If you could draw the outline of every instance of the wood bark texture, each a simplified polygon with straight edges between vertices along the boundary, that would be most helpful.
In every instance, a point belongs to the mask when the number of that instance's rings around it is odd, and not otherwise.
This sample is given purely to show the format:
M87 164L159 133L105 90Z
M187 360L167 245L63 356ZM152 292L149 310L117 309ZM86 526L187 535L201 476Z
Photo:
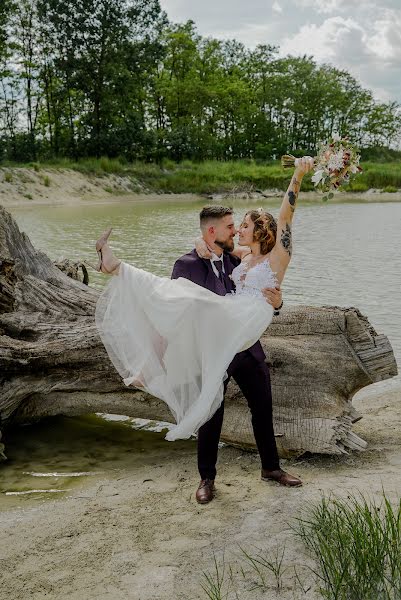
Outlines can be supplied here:
M94 321L94 310L99 291L65 274L43 253L35 250L27 235L21 232L11 215L0 205L0 424L3 429L11 423L25 423L50 415L76 415L99 412L128 415L133 417L173 422L170 411L163 402L137 389L125 387L108 358L97 332ZM275 430L281 456L300 455L306 452L333 454L364 448L367 444L352 432L352 423L359 418L352 404L352 397L361 388L397 374L397 367L391 346L386 336L378 334L356 308L298 306L285 309L273 322L261 339L270 364L273 395ZM251 449L255 447L248 406L235 383L231 382L227 392L222 440L232 444Z

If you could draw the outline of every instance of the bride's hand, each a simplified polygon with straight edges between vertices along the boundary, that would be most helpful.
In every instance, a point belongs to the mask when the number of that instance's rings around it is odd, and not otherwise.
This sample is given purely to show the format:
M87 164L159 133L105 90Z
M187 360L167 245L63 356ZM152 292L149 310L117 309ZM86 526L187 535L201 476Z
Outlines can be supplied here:
M212 257L212 251L207 244L203 238L200 237L195 240L195 249L197 253L200 258L209 259Z
M314 162L314 158L313 158L309 156L303 156L305 157L298 158L296 159L295 166L295 173L298 175L303 177L304 175L313 169L315 165Z

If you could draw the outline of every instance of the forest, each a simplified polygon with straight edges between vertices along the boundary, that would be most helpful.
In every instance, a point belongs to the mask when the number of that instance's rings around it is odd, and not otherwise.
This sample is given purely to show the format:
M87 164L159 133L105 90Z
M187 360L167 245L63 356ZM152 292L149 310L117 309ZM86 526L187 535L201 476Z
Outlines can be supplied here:
M320 141L328 138L334 131L347 136L363 150L367 158L373 158L385 148L398 148L401 132L401 111L398 102L380 102L349 73L327 64L317 64L312 57L279 57L279 48L267 43L250 49L235 40L220 40L200 36L193 21L179 24L171 23L157 0L2 0L0 7L0 160L20 162L108 157L124 160L160 163L164 160L227 161L241 159L272 160L287 152L312 154Z

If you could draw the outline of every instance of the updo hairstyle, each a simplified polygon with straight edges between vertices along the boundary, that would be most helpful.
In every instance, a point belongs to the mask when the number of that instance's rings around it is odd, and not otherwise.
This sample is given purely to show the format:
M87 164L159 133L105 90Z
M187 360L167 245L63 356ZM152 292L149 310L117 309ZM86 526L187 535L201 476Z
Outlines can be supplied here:
M253 238L254 242L259 242L261 254L268 254L274 247L276 243L277 231L277 223L274 217L269 213L260 208L261 209L251 210L246 213L245 217L249 215L254 224Z

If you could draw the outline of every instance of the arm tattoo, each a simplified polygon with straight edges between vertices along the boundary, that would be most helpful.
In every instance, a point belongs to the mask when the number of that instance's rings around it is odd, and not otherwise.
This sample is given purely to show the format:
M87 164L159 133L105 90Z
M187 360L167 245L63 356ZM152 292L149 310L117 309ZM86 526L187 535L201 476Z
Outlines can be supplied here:
M288 199L290 206L291 212L294 213L295 209L295 207L298 195L300 186L300 182L296 179L294 179L292 183L292 187L293 189L288 192Z
M291 258L292 252L292 234L291 227L287 222L286 224L286 229L281 231L281 240L280 240L283 247L288 253Z
M295 209L295 205L297 197L295 193L292 190L288 192L288 199L290 206L291 212L294 213Z

